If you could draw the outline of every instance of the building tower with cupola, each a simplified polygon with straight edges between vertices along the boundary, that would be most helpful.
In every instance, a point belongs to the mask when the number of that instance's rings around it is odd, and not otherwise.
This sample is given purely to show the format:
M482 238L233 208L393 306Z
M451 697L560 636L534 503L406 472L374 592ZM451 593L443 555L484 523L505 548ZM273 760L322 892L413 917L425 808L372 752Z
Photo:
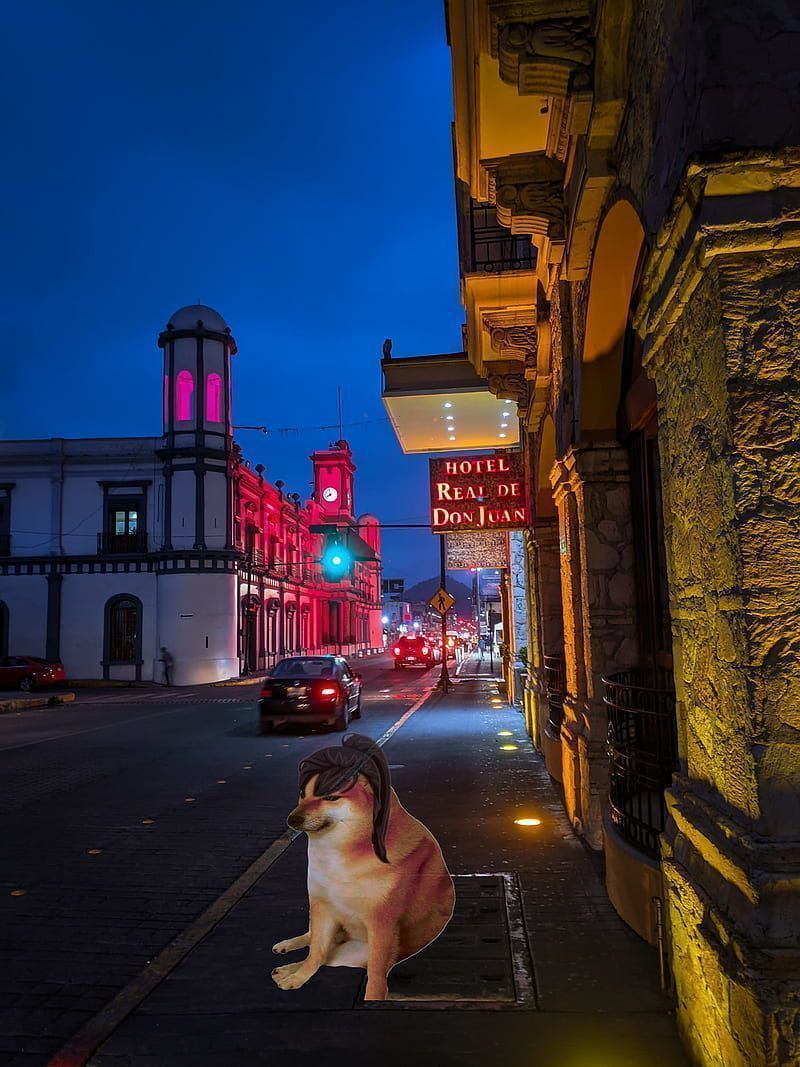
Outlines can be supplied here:
M163 494L162 551L166 554L159 575L159 635L175 657L177 681L187 683L238 673L235 595L236 581L232 539L232 486L231 357L237 349L226 320L209 306L190 305L175 312L157 341L163 352L163 445L159 454L163 464ZM203 577L201 584L195 579L199 572Z
M229 327L217 312L203 304L183 307L173 315L157 341L164 354L164 382L163 413L165 446L163 450L165 484L163 546L165 550L231 548L231 501L228 468L232 446L230 361L236 346ZM226 513L227 521L222 525L216 517Z

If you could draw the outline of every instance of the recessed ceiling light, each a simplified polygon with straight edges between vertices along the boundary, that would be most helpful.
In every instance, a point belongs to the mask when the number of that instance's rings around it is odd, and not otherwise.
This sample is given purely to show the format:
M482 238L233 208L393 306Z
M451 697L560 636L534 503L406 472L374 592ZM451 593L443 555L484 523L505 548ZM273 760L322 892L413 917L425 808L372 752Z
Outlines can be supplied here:
M501 423L501 429L506 429L508 425L507 423Z
M504 404L509 405L513 402L512 401L511 399L506 399L505 401L504 399Z
M450 436L449 439L450 441L454 441L456 440L455 436Z
M455 417L451 415L447 415L446 417L445 415L446 420L452 421L454 418Z
M452 407L452 403L450 402L445 402L443 405L444 408L448 409Z
M498 438L505 438L508 436L504 433L500 433L498 436L500 437Z

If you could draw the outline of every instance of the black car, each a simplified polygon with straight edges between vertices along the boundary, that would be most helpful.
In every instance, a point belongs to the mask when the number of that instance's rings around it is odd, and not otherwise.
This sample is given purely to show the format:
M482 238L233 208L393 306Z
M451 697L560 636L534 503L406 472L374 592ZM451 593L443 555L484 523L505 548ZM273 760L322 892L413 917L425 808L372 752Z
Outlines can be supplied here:
M361 717L361 674L351 669L344 657L331 655L291 657L281 660L263 683L259 701L260 722L263 730L271 732L277 723L302 722L331 724L337 731L344 731L350 721Z
M437 653L433 644L427 638L417 635L408 635L400 638L393 648L394 662L395 669L421 665L427 669L434 665L437 659Z

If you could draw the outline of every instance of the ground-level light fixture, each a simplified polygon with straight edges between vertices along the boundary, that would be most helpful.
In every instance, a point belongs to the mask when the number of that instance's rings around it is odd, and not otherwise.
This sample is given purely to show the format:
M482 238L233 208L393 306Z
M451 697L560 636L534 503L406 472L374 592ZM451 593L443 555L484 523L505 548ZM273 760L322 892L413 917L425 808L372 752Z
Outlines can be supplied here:
M525 827L541 826L541 820L536 818L528 817L514 819L514 824Z
M505 744L500 746L501 750L508 751L517 750L519 746L515 744Z
M503 730L498 732L497 736L499 736L503 737L508 736L508 737L513 736L512 732L507 730Z

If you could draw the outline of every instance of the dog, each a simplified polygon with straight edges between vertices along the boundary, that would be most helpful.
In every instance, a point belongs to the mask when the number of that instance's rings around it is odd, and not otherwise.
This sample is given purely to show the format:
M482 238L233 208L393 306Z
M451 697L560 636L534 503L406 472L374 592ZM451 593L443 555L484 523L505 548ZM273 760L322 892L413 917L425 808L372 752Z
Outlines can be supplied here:
M452 917L455 901L454 885L437 841L426 827L404 809L392 787L388 765L381 749L369 738L348 733L341 746L322 749L299 764L299 803L286 820L289 826L308 834L308 863L309 928L306 933L277 943L272 949L278 955L307 947L308 953L303 961L274 968L272 978L281 989L298 989L324 965L367 968L366 1001L386 1000L388 993L388 975L395 964L419 952L441 934Z

